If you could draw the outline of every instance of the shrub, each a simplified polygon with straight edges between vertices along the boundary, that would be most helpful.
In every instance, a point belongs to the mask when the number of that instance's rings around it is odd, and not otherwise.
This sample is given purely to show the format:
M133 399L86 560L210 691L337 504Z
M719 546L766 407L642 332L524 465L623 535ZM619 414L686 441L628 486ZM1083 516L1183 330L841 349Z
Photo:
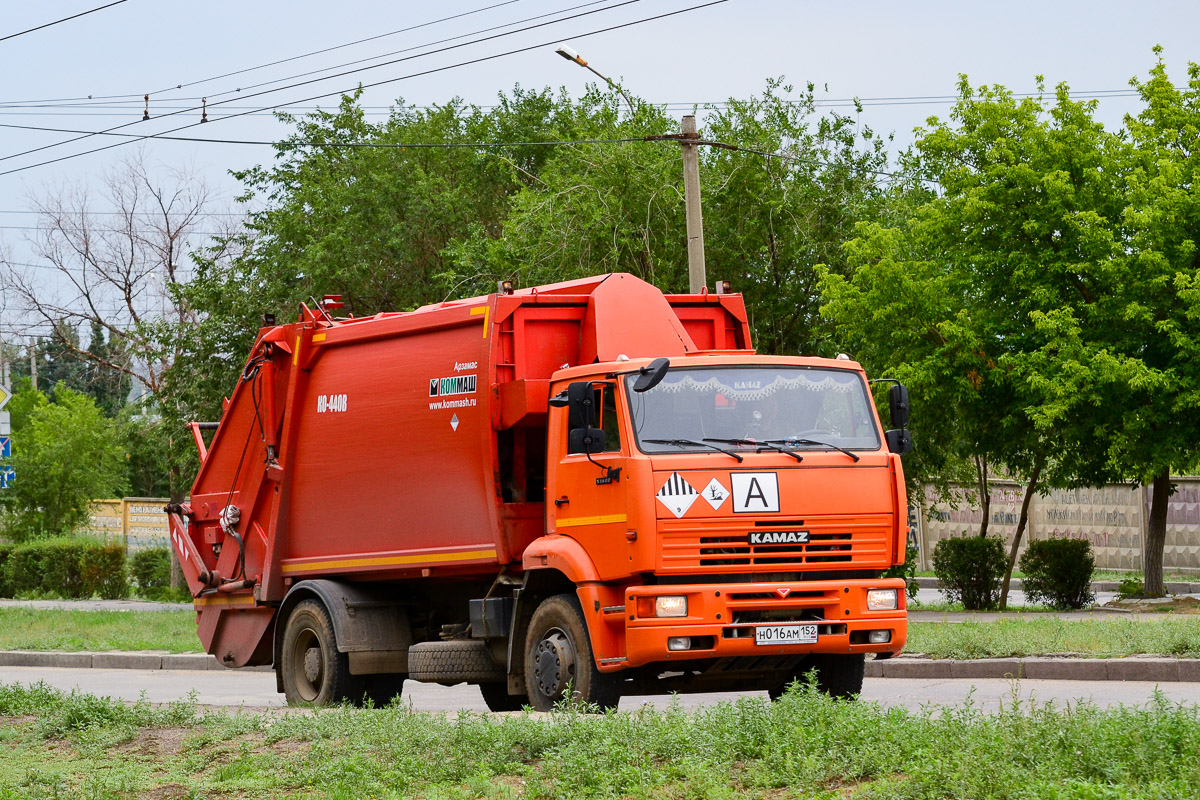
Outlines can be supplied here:
M0 543L0 597L8 598L13 596L13 589L7 573L7 562L14 545L6 543Z
M919 587L916 577L916 573L919 559L919 550L915 547L909 546L906 551L906 560L904 564L893 566L884 572L883 577L888 578L902 577L906 583L906 594L910 602L915 601Z
M161 548L147 548L138 550L131 555L129 562L130 573L140 595L153 598L160 596L169 589L171 566L169 550Z
M1024 575L1024 591L1031 601L1045 603L1057 609L1078 609L1093 602L1095 598L1091 590L1091 583L1095 562L1090 542L1080 539L1060 539L1032 541L1020 560L1020 568Z
M83 549L80 556L80 569L84 587L85 596L97 595L103 599L122 599L129 595L129 587L126 573L125 550L123 545L97 542Z
M1144 578L1139 575L1132 575L1121 580L1118 585L1118 595L1120 599L1138 598L1142 598L1146 596Z
M83 538L56 538L36 541L14 547L9 555L6 571L14 594L56 595L68 599L82 599L97 594L107 599L114 599L126 596L128 588L125 573L124 547Z
M998 604L1001 582L1008 563L1003 541L997 537L971 537L945 539L938 542L934 549L933 564L934 571L941 585L941 591L950 602L961 602L967 610L992 609Z

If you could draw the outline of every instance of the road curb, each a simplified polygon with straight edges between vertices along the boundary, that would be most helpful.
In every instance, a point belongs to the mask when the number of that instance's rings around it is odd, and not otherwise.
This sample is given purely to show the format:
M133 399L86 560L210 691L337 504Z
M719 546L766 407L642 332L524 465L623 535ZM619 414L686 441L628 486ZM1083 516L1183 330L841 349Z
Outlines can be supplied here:
M1151 657L1137 657L1104 659L1036 657L960 660L901 657L892 659L867 661L865 677L884 678L936 679L1017 679L1040 680L1170 682L1200 682L1200 660Z
M968 680L973 679L1013 679L1046 680L1168 682L1200 682L1200 659L1181 659L1143 656L1107 659L1060 657L1033 657L960 660L900 656L892 659L868 661L865 666L865 677L888 678ZM203 654L175 654L148 652L86 652L0 651L0 667L36 667L205 671L226 669L214 656ZM270 672L270 665L241 668L248 671Z
M0 651L0 667L36 667L165 670L221 670L226 669L214 656L206 654L173 654L150 652L67 652L45 651ZM271 671L271 666L242 667L248 671Z

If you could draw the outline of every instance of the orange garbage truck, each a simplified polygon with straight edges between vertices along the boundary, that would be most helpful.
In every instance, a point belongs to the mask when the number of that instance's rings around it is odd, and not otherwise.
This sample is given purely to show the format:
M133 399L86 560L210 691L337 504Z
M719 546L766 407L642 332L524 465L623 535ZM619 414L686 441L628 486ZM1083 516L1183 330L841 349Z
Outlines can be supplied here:
M495 294L360 318L335 318L332 299L301 309L297 323L264 326L217 423L190 423L201 465L187 502L167 506L172 543L194 598L199 635L207 651L228 667L272 664L288 703L388 702L407 680L477 684L490 709L549 708L565 697L613 708L622 695L764 689L774 697L812 669L822 690L847 697L861 690L866 654L887 658L903 649L906 636L905 583L882 573L905 560L907 516L901 457L909 448L907 391L890 387L891 430L883 430L863 368L852 360L756 355L742 296L728 292L670 295L627 273L513 291L506 283Z

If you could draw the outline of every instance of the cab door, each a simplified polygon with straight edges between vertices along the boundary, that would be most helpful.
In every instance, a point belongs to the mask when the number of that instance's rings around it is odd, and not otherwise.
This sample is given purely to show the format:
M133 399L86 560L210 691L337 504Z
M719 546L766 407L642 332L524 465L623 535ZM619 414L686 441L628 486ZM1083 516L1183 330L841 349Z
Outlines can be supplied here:
M622 436L620 394L615 381L591 381L591 391L594 431L603 431L598 443L594 433L589 454L582 428L589 428L587 415L575 406L552 408L549 428L548 459L553 468L547 478L547 527L549 531L573 538L585 547L603 577L614 577L628 571L625 536L628 526L625 469L629 449Z

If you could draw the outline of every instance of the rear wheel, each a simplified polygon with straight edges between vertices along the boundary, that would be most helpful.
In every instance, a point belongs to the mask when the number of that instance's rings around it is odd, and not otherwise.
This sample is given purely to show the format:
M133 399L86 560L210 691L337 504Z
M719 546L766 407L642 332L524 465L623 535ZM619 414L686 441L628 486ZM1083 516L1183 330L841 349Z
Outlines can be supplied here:
M617 677L600 672L594 659L585 621L578 599L571 594L561 594L545 599L534 612L526 639L524 671L530 704L538 711L551 711L556 702L567 697L598 706L601 710L614 709L620 700L620 684Z
M478 684L481 694L489 710L494 712L520 711L524 706L529 704L529 699L527 695L509 695L506 682L488 682Z
M781 684L768 690L771 700L779 700L793 681L805 682L807 674L816 669L817 688L824 693L836 698L855 698L861 693L865 670L865 656L861 654L813 654L802 664L797 673Z
M289 705L331 705L347 700L353 700L356 681L350 673L347 655L338 651L334 629L329 613L321 602L316 600L304 600L296 606L287 620L281 654L280 666L285 695Z

